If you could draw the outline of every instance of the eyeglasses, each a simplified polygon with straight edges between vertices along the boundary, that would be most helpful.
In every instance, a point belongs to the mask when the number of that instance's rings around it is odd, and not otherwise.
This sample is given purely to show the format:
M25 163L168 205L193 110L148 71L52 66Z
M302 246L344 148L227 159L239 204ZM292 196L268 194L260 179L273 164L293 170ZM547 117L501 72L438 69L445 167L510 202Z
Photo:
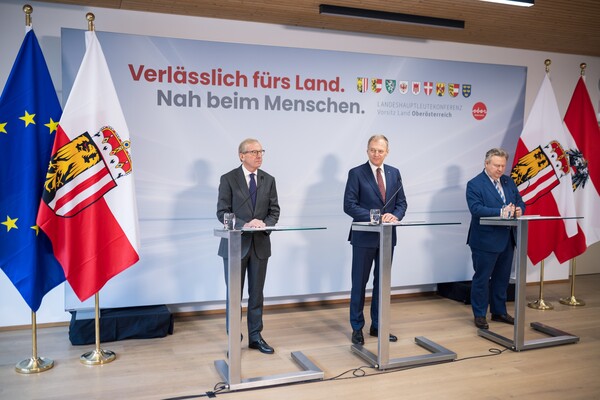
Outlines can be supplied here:
M248 151L245 151L241 154L247 154L249 153L256 157L260 154L261 156L265 154L265 150L252 150Z

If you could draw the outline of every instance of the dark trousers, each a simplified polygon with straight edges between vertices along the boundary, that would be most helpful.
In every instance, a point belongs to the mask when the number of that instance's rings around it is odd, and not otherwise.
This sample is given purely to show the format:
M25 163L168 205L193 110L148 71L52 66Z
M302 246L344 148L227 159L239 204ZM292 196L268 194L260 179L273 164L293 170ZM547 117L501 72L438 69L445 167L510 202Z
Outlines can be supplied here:
M471 300L474 317L485 317L487 313L488 303L492 314L502 315L507 313L506 307L507 293L512 265L514 252L514 248L511 241L507 241L507 247L501 252L487 252L482 250L471 248L474 271L471 289Z
M350 323L353 330L358 330L364 328L365 322L363 311L365 300L366 286L369 280L371 270L373 263L375 266L373 272L373 288L371 305L370 309L371 323L371 327L378 328L379 296L379 248L369 248L353 246L352 269L351 279L352 283L350 305Z
M240 298L242 297L244 287L246 272L248 276L248 295L247 320L249 343L260 340L263 327L263 308L264 298L263 291L266 275L268 259L259 259L256 254L252 245L246 256L241 259L241 289ZM226 284L229 282L228 275L228 259L223 257L224 265L224 272ZM227 309L226 316L227 328L229 325L229 298L227 293Z

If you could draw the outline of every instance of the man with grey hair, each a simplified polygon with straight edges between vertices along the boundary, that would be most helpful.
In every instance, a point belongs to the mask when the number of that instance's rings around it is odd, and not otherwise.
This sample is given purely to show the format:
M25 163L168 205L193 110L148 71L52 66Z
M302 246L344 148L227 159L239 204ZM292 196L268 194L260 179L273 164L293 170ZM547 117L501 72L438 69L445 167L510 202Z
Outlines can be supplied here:
M514 324L514 318L507 313L506 305L507 293L516 241L516 233L513 228L502 226L480 225L480 218L496 216L509 217L520 217L525 209L525 205L513 180L504 174L509 156L505 150L498 148L493 148L486 153L483 171L467 183L466 196L468 207L472 216L468 234L467 243L471 249L474 272L471 289L471 301L475 326L481 329L489 329L486 317L489 305L492 320L510 324Z
M382 222L394 222L402 220L407 208L407 204L399 169L383 163L389 151L388 146L388 139L382 135L375 135L368 139L367 150L368 162L351 169L348 174L344 197L344 212L353 218L353 222L365 222L370 221L370 209L380 209ZM372 298L370 311L371 323L369 332L370 336L378 337L379 285L379 236L377 232L350 231L349 240L352 246L352 282L350 306L350 322L352 329L351 341L355 344L364 344L364 336L362 330L365 323L363 312L366 288L373 262L375 266L374 271ZM392 255L396 240L395 226L392 233ZM393 342L397 341L397 337L390 333L389 340Z
M280 211L275 181L274 177L260 169L263 159L264 151L258 140L249 138L241 142L238 149L238 155L241 162L240 166L221 176L218 190L217 217L223 223L224 213L234 213L236 217L235 229L243 227L262 228L275 225L279 219ZM242 293L246 272L248 273L248 297L247 318L249 347L260 351L266 354L273 354L274 350L262 337L261 333L263 329L263 308L264 298L263 291L266 275L268 259L271 255L270 231L258 231L256 232L243 232L241 242L241 255ZM218 253L223 259L225 270L225 279L227 284L228 244L226 239L221 239ZM229 298L227 298L227 322L229 317Z

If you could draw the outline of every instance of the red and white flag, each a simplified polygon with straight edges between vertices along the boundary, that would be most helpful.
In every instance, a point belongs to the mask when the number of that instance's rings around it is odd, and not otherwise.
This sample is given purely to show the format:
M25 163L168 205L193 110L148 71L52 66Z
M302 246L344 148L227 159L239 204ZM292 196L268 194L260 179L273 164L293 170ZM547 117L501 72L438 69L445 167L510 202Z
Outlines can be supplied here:
M100 290L108 280L139 260L138 222L131 157L130 135L104 55L94 31L87 31L86 36L86 51L59 123L47 174L37 220L38 224L51 240L55 256L63 267L66 278L82 302Z
M569 164L568 149L572 148L572 138L565 131L550 80L546 74L531 110L518 143L511 176L515 182L526 205L526 215L557 216L576 216L572 187L572 183ZM563 239L577 234L577 221L572 219L562 220L539 221L529 224L528 243L528 256L532 263L536 264L552 254ZM568 261L561 259L557 256L560 262Z
M555 253L562 258L571 259L585 252L586 248L600 240L600 153L600 130L593 106L585 84L584 78L580 76L564 118L565 126L574 140L575 147L569 150L571 173L577 215L583 217L578 223L579 230L577 235L571 238L566 238L559 245Z

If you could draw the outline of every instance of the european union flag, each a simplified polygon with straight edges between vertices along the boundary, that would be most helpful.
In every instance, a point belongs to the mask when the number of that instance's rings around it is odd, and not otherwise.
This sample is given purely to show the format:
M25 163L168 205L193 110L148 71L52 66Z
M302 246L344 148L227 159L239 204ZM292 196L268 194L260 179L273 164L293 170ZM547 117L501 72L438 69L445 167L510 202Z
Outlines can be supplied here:
M0 98L0 266L33 311L37 311L45 294L65 280L63 269L54 256L49 239L35 223L57 126L62 112L43 54L33 30L28 30Z

